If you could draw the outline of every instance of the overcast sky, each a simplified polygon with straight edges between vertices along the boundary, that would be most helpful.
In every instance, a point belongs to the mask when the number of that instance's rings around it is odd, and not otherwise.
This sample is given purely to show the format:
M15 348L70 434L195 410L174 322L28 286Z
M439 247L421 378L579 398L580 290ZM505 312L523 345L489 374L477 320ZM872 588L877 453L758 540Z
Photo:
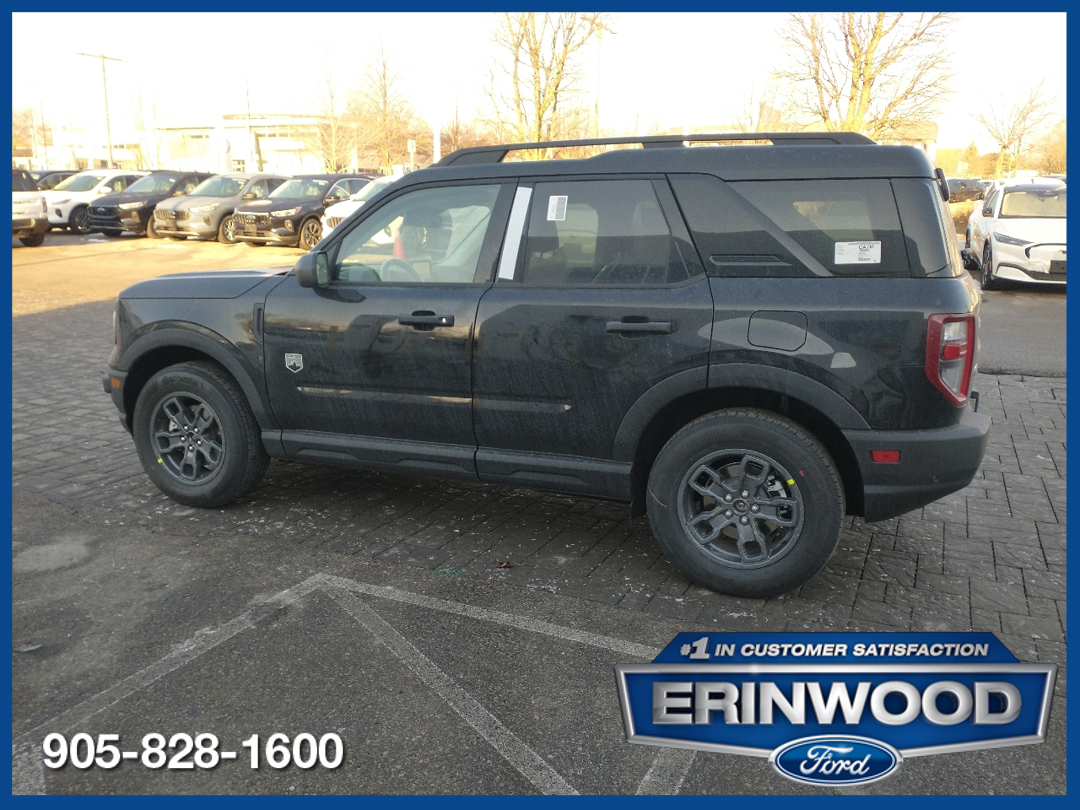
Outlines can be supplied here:
M246 110L249 96L252 113L318 112L319 81L329 73L341 88L357 86L368 59L381 41L401 79L401 89L429 123L452 118L455 102L466 121L482 107L488 68L500 58L491 36L496 16L486 13L412 14L322 13L66 13L12 13L13 107L30 106L52 126L99 128L104 141L104 116L100 60L77 55L79 51L115 57L123 62L107 62L110 118L116 142L132 131L139 98L147 124L194 125ZM769 13L618 13L613 33L582 53L582 87L591 105L599 89L601 127L632 134L655 125L665 128L729 123L737 119L751 92L761 93L783 56L776 33L784 15ZM1044 80L1048 96L1056 96L1059 116L1065 116L1066 29L1064 13L963 14L956 27L953 92L939 121L939 148L964 147L974 139L984 152L995 148L970 114Z

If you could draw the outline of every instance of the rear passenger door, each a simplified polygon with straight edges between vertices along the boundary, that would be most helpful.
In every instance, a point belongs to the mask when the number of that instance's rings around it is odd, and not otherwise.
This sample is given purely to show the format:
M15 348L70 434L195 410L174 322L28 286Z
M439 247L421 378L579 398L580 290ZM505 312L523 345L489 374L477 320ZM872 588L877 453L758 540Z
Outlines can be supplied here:
M629 497L630 458L613 459L616 434L630 407L651 388L682 372L698 375L704 387L713 307L709 288L664 178L643 178L546 180L519 184L495 285L479 301L473 372L474 420L478 447L477 470L483 480Z

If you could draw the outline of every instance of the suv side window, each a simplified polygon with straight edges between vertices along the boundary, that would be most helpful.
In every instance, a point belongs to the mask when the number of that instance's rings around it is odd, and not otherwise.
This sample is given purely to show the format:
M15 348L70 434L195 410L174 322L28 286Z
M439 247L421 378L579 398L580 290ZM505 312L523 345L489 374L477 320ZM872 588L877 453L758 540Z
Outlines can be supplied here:
M337 281L361 283L472 283L475 279L481 251L500 188L497 184L418 189L405 193L388 202L353 228L341 241L332 275Z
M274 190L283 183L285 182L285 178L270 178L261 182L265 182L267 186L267 190L266 194Z
M534 189L524 254L523 283L537 285L663 285L686 281L690 275L680 256L651 180L599 180L537 183Z
M832 274L839 276L906 276L910 274L907 255L895 201L889 180L813 180L730 183L731 187L765 215Z
M325 202L328 204L345 200L350 196L346 180L339 180L330 190L325 196Z
M250 186L245 194L255 193L254 199L260 199L266 197L270 190L266 179L261 179L256 181Z
M183 181L175 190L187 194L200 182L200 178L197 176L189 176L183 180Z

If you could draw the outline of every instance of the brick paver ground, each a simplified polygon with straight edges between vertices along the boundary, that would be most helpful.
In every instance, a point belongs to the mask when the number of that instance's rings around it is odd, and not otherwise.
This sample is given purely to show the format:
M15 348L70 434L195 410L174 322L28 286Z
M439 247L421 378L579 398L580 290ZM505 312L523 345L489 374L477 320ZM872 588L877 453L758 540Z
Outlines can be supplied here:
M991 413L994 426L983 468L970 487L913 513L877 524L851 520L828 567L798 591L766 601L726 597L691 584L660 554L645 519L630 521L622 505L526 490L273 462L260 488L230 508L205 511L182 507L163 497L143 475L130 437L122 428L99 380L111 345L111 303L93 303L13 318L13 495L30 490L67 504L84 502L114 510L118 521L200 536L259 535L268 543L306 544L333 554L359 555L425 568L438 574L499 580L716 626L720 630L993 630L1021 660L1066 664L1066 379L980 375L981 411ZM1064 693L1064 668L1059 673L1059 693Z

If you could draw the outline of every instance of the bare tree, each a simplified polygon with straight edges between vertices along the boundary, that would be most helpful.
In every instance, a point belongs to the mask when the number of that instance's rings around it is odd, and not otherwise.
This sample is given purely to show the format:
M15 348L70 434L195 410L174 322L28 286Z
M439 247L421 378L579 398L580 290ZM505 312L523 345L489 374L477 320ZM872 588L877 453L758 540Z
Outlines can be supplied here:
M387 51L381 46L370 62L364 74L364 82L358 101L364 145L376 153L382 169L389 170L391 166L407 159L407 142L415 134L420 134L421 127L410 105L400 91L400 75L394 67Z
M875 139L891 139L912 123L930 119L939 111L950 75L947 41L955 16L948 13L921 14L844 12L831 14L808 13L792 14L781 33L790 66L776 75L791 85L793 102L798 111L824 123L828 130L861 132Z
M778 88L774 82L770 82L762 91L752 87L745 100L736 124L744 132L777 132L790 130L793 125L784 121L785 115L779 98Z
M592 112L582 100L577 89L581 76L578 60L582 48L601 32L611 30L609 16L602 13L565 12L561 13L507 12L500 17L494 36L495 43L503 49L508 59L491 73L488 93L493 113L492 125L499 139L520 142L533 142L586 136L592 128Z
M498 142L497 136L481 121L476 119L467 122L460 119L456 105L453 119L440 130L441 148L445 154L468 147L494 144Z
M314 126L297 126L296 135L309 151L319 158L326 172L337 172L349 169L362 142L361 117L355 94L343 89L335 79L331 71L327 70L319 82L319 92L314 102L316 119Z
M1053 127L1038 143L1037 148L1040 171L1046 174L1066 174L1066 168L1067 145L1066 138L1066 118L1062 118Z
M13 108L12 115L12 156L32 157L35 143L34 118L32 108L23 108L19 109Z
M1004 175L1016 171L1024 141L1031 138L1052 114L1053 99L1045 95L1043 81L1010 99L998 104L990 101L984 110L972 115L980 123L998 146L1000 158L1000 169Z

